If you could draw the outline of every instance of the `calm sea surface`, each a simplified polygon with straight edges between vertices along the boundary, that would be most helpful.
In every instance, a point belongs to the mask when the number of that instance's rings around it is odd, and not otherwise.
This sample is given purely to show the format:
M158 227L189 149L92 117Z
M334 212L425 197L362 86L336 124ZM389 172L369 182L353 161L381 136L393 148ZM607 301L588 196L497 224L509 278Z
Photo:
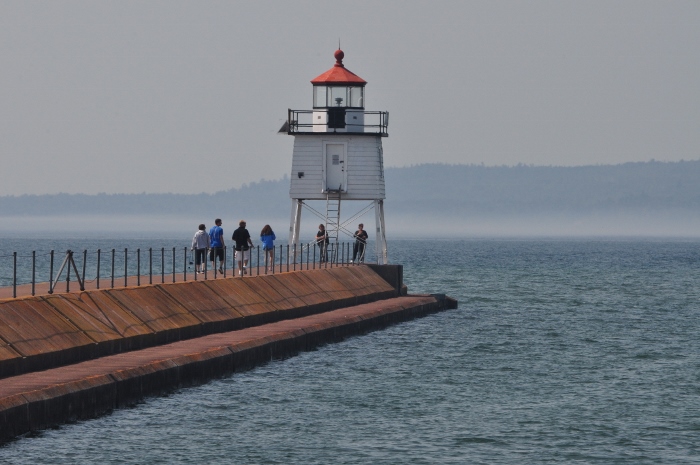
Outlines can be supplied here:
M248 464L415 464L462 463L505 464L544 463L659 464L700 463L700 240L484 240L472 239L445 241L390 241L390 261L404 264L405 280L411 292L443 292L459 299L459 308L330 345L194 388L183 389L98 419L64 426L0 446L0 462L16 464L171 464L175 463ZM95 241L90 245L2 240L2 255L11 250L117 247L184 247L188 243L128 239ZM0 264L0 274L7 275L7 265Z

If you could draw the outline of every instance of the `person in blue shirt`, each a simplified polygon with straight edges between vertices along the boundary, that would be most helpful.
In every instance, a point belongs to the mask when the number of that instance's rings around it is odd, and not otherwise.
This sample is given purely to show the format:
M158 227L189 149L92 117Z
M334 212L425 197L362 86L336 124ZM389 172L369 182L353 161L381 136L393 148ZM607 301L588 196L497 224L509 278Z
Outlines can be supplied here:
M270 225L266 224L261 231L260 235L261 241L263 245L263 249L265 253L266 260L269 265L270 271L274 271L274 241L276 237ZM270 261L267 261L268 257Z
M222 224L222 220L218 218L215 221L215 226L212 227L209 232L211 250L210 251L210 260L212 264L212 269L216 271L216 258L219 257L219 267L218 269L219 273L223 274L223 270L224 252L223 253L224 244Z

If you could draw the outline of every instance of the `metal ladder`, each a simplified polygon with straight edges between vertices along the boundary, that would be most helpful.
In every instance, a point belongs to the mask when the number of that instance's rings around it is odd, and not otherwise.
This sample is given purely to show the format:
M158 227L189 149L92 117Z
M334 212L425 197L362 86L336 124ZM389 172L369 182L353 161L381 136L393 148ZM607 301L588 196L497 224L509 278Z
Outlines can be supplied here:
M329 261L333 262L337 261L338 241L340 226L340 216L341 192L340 188L337 190L327 190L326 219L326 234L328 238L332 253L332 256L326 257Z

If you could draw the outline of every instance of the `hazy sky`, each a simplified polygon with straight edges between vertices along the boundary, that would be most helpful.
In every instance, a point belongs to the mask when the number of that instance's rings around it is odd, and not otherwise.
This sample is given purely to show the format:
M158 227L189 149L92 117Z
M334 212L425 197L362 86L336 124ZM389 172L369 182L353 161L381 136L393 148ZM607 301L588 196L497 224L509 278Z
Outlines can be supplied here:
M700 1L493 1L173 1L4 1L0 1L0 195L55 193L215 192L262 179L278 179L290 171L293 137L276 134L289 109L311 109L311 79L330 68L340 38L347 68L367 80L366 109L390 111L389 138L384 140L385 166L400 166L430 162L459 163L561 165L604 164L630 161L700 159Z

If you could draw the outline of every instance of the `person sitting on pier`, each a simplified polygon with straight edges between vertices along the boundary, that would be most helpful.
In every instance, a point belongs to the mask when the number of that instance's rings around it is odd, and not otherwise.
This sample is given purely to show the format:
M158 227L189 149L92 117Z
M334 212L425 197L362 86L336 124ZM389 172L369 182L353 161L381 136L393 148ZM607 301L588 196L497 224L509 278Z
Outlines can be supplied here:
M246 227L246 222L242 219L239 223L239 227L233 233L232 238L235 242L235 255L239 270L239 275L242 276L247 273L248 258L250 253L248 249L254 247L249 233Z
M194 251L195 257L195 273L204 273L204 269L206 265L206 252L210 245L210 237L206 232L206 228L205 224L200 224L197 231L194 236L192 242L191 250Z

